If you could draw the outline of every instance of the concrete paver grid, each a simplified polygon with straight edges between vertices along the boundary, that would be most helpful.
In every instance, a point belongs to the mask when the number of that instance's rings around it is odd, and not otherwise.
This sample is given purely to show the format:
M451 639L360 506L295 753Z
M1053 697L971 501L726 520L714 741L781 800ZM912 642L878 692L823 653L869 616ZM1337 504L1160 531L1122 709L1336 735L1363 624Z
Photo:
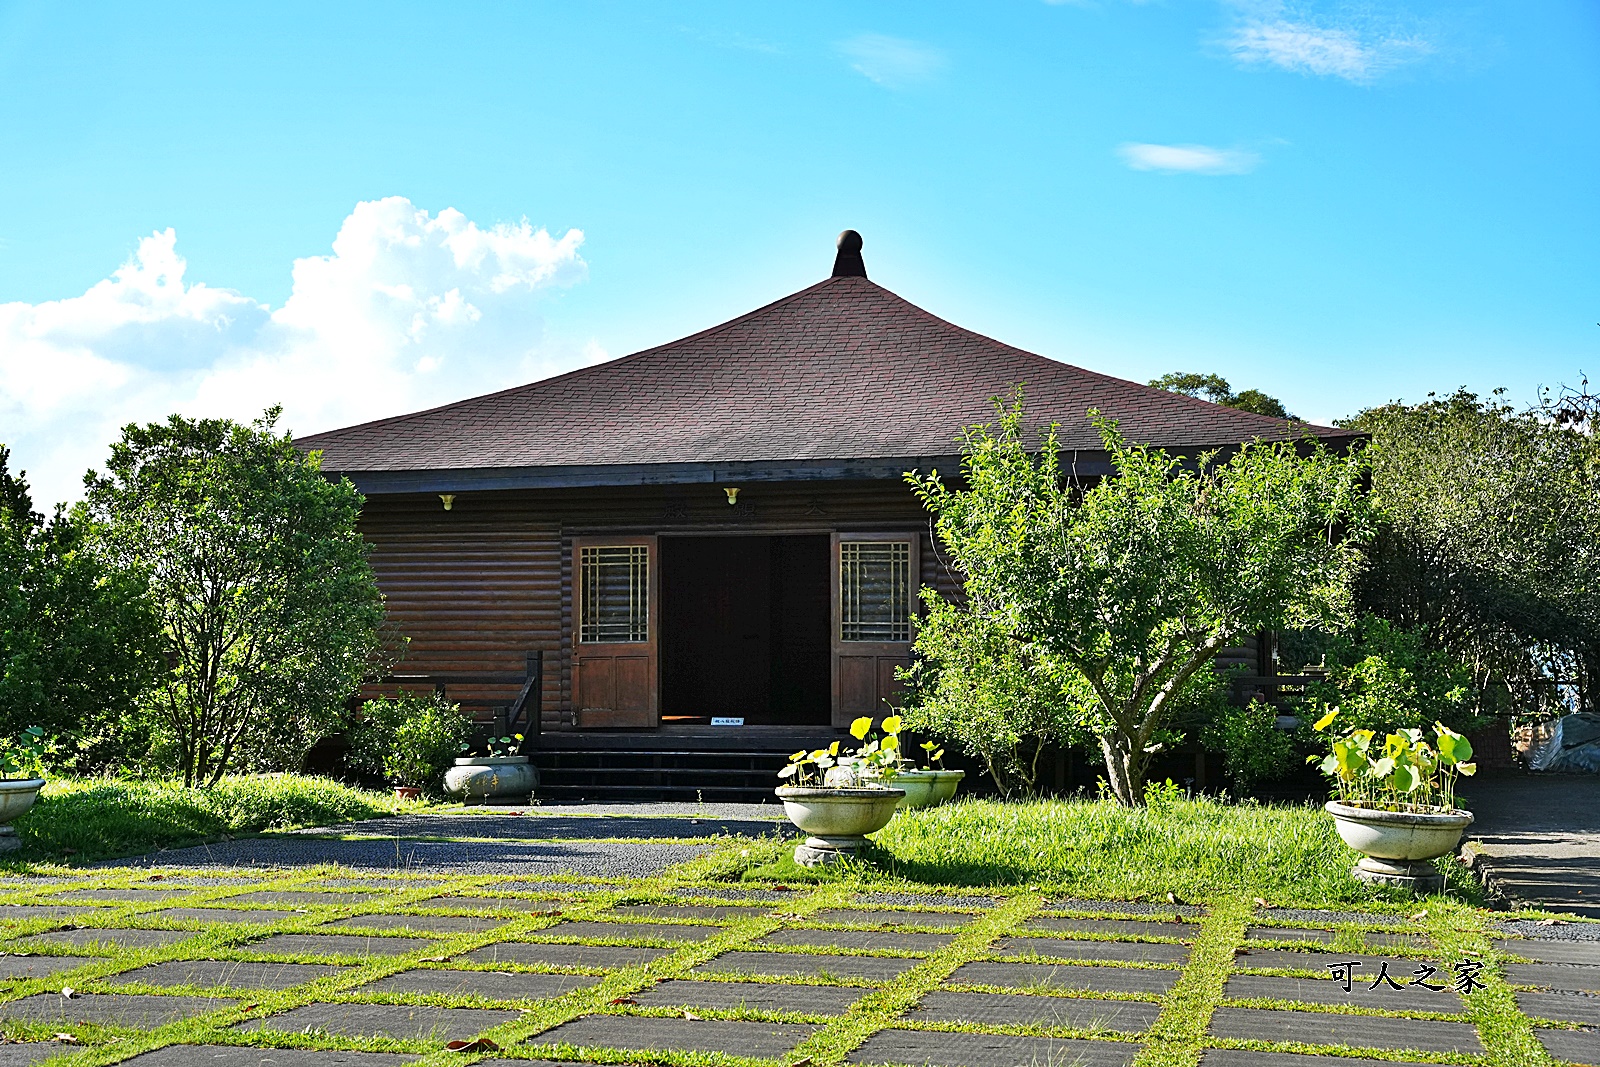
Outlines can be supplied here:
M0 956L0 1017L39 1024L100 1018L144 1030L166 1018L193 1019L274 995L272 1014L238 1024L241 1032L406 1040L414 1053L572 1003L527 1040L525 1056L555 1045L786 1056L821 1027L839 1025L857 1002L902 979L924 983L910 1005L845 1056L852 1063L1000 1067L1059 1062L1116 1065L1131 1063L1181 976L1207 920L1202 909L1103 901L1060 901L1001 931L959 967L941 971L943 955L1005 900L953 891L842 894L830 889L681 885L629 897L628 872L665 863L676 843L605 841L623 822L585 828L579 815L545 818L573 830L570 841L462 841L451 816L406 825L417 839L337 841L328 835L282 835L272 843L286 862L254 870L219 865L213 847L206 878L181 869L165 884L129 890L130 869L0 885L15 900L58 900L26 918L66 924L95 909L116 912L118 927L59 930L17 941L72 956ZM1416 967L1431 953L1420 933L1367 930L1356 955L1332 951L1339 924L1403 926L1371 915L1274 909L1250 926L1204 1040L1286 1042L1395 1050L1479 1055L1484 1051L1457 995L1448 991L1343 989L1325 970L1331 961ZM1509 937L1496 949L1535 961L1506 968L1541 968L1547 992L1519 991L1519 1001L1551 1053L1582 1064L1595 1030L1560 1029L1588 1022L1592 998L1567 990L1592 984L1594 943L1571 947ZM232 1047L180 1045L128 1061L151 1067L301 1063L374 1067L407 1059L370 1053ZM1201 1061L1210 1067L1359 1067L1348 1058L1210 1048ZM616 877L545 854L514 869L527 878L503 879L517 850L607 848ZM296 877L297 849L347 846L358 873ZM74 997L38 992L39 983L78 966L106 974ZM405 859L435 846L468 850L460 865L404 867ZM637 818L631 824L680 839L697 836L680 818ZM524 836L538 823L491 814L460 817L482 833L513 822ZM708 959L703 943L742 922L755 932ZM617 972L634 992L607 1003L594 987ZM186 931L141 929L144 916L186 922ZM239 944L241 921L277 926ZM1433 1012L1461 1020L1401 1018L1374 1012ZM354 983L340 979L356 965L375 975ZM388 849L387 870L368 862L379 845ZM1256 946L1262 940L1296 944L1302 952ZM1288 969L1303 977L1238 972ZM551 910L570 914L559 923L540 917ZM91 884L102 873L117 885Z

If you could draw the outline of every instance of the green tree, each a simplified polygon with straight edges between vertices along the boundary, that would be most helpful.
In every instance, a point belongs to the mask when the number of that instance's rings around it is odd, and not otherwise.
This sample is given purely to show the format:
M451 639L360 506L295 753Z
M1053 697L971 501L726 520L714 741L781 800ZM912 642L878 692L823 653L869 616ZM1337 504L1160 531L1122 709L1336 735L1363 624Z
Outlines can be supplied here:
M1148 383L1155 387L1202 399L1235 409L1282 419L1294 419L1280 401L1254 388L1235 393L1227 380L1218 375L1186 372L1172 372Z
M320 474L318 457L298 453L290 438L273 432L278 408L251 425L171 416L165 423L126 426L103 475L88 475L83 513L104 556L122 571L143 575L162 621L170 671L149 702L187 784L213 783L236 764L294 763L341 718L341 704L368 672L378 648L383 605L356 522L362 498L347 480L331 481Z
M906 729L952 741L980 760L1004 796L1031 795L1036 792L1039 759L1047 745L1084 740L1082 704L1084 693L1072 690L1073 674L1035 645L1020 643L997 621L1001 613L980 602L952 603L926 587L921 593L927 609L915 636L917 658L911 669L901 675L908 683L903 713Z
M79 741L77 750L65 745L59 755L86 769L96 769L123 756L118 739L137 743L120 720L164 668L159 654L158 623L137 576L108 570L83 546L81 532L59 508L50 520L34 510L24 475L9 472L10 450L0 445L0 736L17 737L27 726L38 725L51 737L71 736Z
M1035 455L1025 444L1021 398L1012 408L999 407L1000 424L971 426L964 433L963 489L950 489L935 473L907 476L936 519L936 530L965 579L969 597L1012 639L1071 670L1094 698L1085 704L1085 727L1098 739L1114 795L1126 805L1142 804L1146 763L1183 691L1222 649L1248 633L1289 625L1333 625L1347 615L1350 581L1360 557L1349 533L1362 522L1361 465L1312 443L1246 444L1227 458L1207 453L1191 465L1154 448L1125 443L1112 423L1092 413L1115 473L1091 485L1072 480L1061 468L1055 426L1045 430Z
M1578 678L1591 704L1600 675L1600 450L1578 403L1564 420L1558 411L1516 411L1497 394L1487 400L1464 390L1413 405L1394 403L1364 411L1347 425L1371 434L1372 501L1378 521L1371 566L1360 587L1366 610L1425 636L1430 647L1447 650L1470 671L1478 709L1559 707L1553 682Z

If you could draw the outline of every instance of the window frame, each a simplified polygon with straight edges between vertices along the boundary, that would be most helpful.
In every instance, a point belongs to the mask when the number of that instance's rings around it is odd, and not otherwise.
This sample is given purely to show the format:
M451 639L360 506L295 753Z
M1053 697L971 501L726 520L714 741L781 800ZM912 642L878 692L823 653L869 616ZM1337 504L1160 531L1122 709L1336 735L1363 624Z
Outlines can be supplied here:
M615 542L580 545L577 550L575 586L576 644L590 646L627 645L648 645L653 641L655 625L652 596L655 580L654 553L648 544L636 539L619 539ZM643 567L643 582L635 585L630 574L628 636L624 638L609 636L585 636L589 626L586 616L589 605L589 584L586 573L594 565L586 564L585 555L612 550L629 551L630 559L626 565L635 572ZM603 624L597 619L596 627Z
M839 608L835 631L836 638L840 643L852 646L907 643L912 640L915 611L914 553L918 550L917 538L904 536L868 537L840 537L835 578ZM890 581L899 581L902 587L896 614L886 621L867 622L859 618L849 619L847 613L849 605L861 605L859 574L862 564L858 555L854 561L848 560L863 546L898 546L904 554L894 553L887 562L899 571ZM867 627L889 628L895 631L892 635L850 636L849 629L853 626L858 632ZM849 595L853 584L847 581L847 561L856 563L854 587L858 592L854 598Z

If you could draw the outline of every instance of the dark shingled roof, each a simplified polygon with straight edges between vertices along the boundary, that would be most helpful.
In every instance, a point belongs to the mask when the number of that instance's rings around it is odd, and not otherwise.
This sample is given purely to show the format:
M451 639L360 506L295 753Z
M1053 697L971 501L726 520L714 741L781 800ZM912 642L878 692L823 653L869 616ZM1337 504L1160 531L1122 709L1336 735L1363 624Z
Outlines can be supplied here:
M992 399L1023 383L1029 424L1059 421L1062 447L1098 453L1102 445L1085 412L1092 407L1117 420L1128 439L1174 449L1194 449L1314 434L1329 441L1358 435L1239 411L1116 378L1023 351L941 320L863 277L833 277L719 326L668 344L552 378L432 409L304 437L297 444L322 451L324 470L348 473L373 487L438 489L445 480L384 477L380 472L461 472L480 481L492 472L655 466L662 472L711 465L838 465L838 461L899 460L956 455L960 427L994 419ZM684 474L646 480L704 480Z

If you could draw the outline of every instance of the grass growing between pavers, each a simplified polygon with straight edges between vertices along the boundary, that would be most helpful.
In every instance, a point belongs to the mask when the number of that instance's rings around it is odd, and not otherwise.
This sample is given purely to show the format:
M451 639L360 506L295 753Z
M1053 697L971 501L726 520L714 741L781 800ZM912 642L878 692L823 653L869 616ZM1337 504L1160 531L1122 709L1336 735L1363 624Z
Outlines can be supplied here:
M350 787L324 777L285 774L227 777L208 789L188 788L176 783L91 780L49 782L32 808L14 823L23 849L6 861L72 858L76 863L219 839L224 836L319 826L378 817L420 809L418 802L396 800L392 795Z
M1260 896L1275 904L1314 907L1403 899L1398 894L1377 892L1352 878L1348 871L1358 856L1339 840L1329 817L1317 806L1264 804L1199 797L1159 802L1137 810L1095 800L1044 800L1020 802L974 799L903 813L875 837L874 863L891 876L928 884L1033 886L1049 891L1090 898L1165 899L1168 893L1199 903L1235 895ZM1447 870L1450 892L1475 904L1482 904L1482 887L1453 859Z
M1243 932L1251 911L1249 902L1235 898L1219 902L1202 924L1184 974L1164 998L1161 1014L1151 1028L1148 1041L1135 1062L1135 1067L1194 1067L1199 1061L1211 1012L1221 999L1223 985L1231 968L1235 950L1243 938Z
M1481 911L1449 901L1404 906L1389 900L1372 915L1278 917L1239 891L1178 895L1210 902L1204 914L1145 930L1137 906L1118 906L1128 891L1090 893L1077 884L1072 895L1105 897L1101 903L1052 901L1039 891L1003 881L977 897L970 888L930 885L865 865L804 886L737 883L742 874L768 867L788 847L771 841L733 841L712 854L647 879L544 879L544 887L520 893L509 875L428 873L425 877L382 876L364 880L378 892L292 897L299 892L328 894L330 882L364 883L358 872L321 868L224 879L113 868L17 888L0 884L0 902L48 903L85 884L121 891L192 886L172 901L132 896L84 906L83 917L38 916L4 928L0 951L13 951L27 935L65 925L184 931L187 941L144 948L103 948L108 955L58 975L17 980L0 991L7 1002L70 985L90 995L118 993L215 998L206 1014L150 1028L8 1022L7 1033L37 1039L66 1028L87 1043L73 1064L98 1067L165 1044L193 1043L402 1052L421 1056L422 1067L479 1061L483 1053L446 1052L442 1040L343 1035L323 1029L232 1030L314 1004L427 1012L449 1009L498 1045L498 1057L705 1067L717 1064L841 1067L880 1033L1009 1035L1035 1041L1094 1041L1094 1048L1137 1051L1136 1067L1195 1067L1205 1047L1354 1053L1359 1043L1336 1050L1306 1042L1225 1040L1207 1032L1217 1006L1236 1003L1358 1022L1364 1018L1450 1019L1444 1013L1394 1012L1282 1001L1224 1001L1224 987L1249 923L1274 930L1331 928L1334 940L1322 945L1272 938L1248 943L1260 948L1313 949L1304 968L1267 968L1264 973L1316 974L1315 960L1360 951L1407 960L1465 954L1493 960ZM589 1018L814 1028L790 1053L774 1056L564 1043L558 1031L565 1022ZM1015 964L1062 958L1111 944L1186 946L1187 958L1172 963L1085 959L1066 966L1077 972L1175 975L1163 992L1106 992L1080 988L962 985L957 972L969 963ZM1146 1033L1115 1032L1080 1014L1036 1021L983 1023L917 1016L916 1004L935 990L1146 1004L1140 1024L1160 1010ZM1529 1021L1493 968L1459 1017L1475 1026L1487 1051L1472 1055L1361 1050L1376 1059L1549 1067ZM203 959L342 965L345 969L280 990L111 981L150 963ZM423 917L442 914L495 914L494 928L463 931L384 929L353 936L407 950L393 955L251 948L267 935L353 935L328 924L362 915ZM713 1006L680 1005L655 995L674 981L736 981L765 988L838 988L842 1013L792 1009L771 998ZM463 954L510 943L537 945L656 946L660 957L616 968L466 961ZM416 972L571 977L578 987L543 997L372 987L374 982ZM912 949L769 943L778 930L943 934L950 939ZM162 917L165 907L227 908L259 893L273 920L246 925ZM818 963L823 970L799 975L727 973L714 961L730 951ZM905 967L880 979L834 977L825 968L834 960L902 961ZM1120 918L1121 926L1043 929L1028 920L1048 914ZM1426 934L1432 944L1369 945L1366 938L1382 932ZM1018 956L1006 947L1019 936L1045 950ZM679 940L674 930L697 933L709 925L719 932L699 940ZM557 927L579 922L593 934L573 939ZM748 907L736 907L742 887L759 891ZM673 914L699 905L720 907L716 914ZM75 946L56 945L42 951L83 956ZM500 1012L495 1016L463 1016L460 1009Z

